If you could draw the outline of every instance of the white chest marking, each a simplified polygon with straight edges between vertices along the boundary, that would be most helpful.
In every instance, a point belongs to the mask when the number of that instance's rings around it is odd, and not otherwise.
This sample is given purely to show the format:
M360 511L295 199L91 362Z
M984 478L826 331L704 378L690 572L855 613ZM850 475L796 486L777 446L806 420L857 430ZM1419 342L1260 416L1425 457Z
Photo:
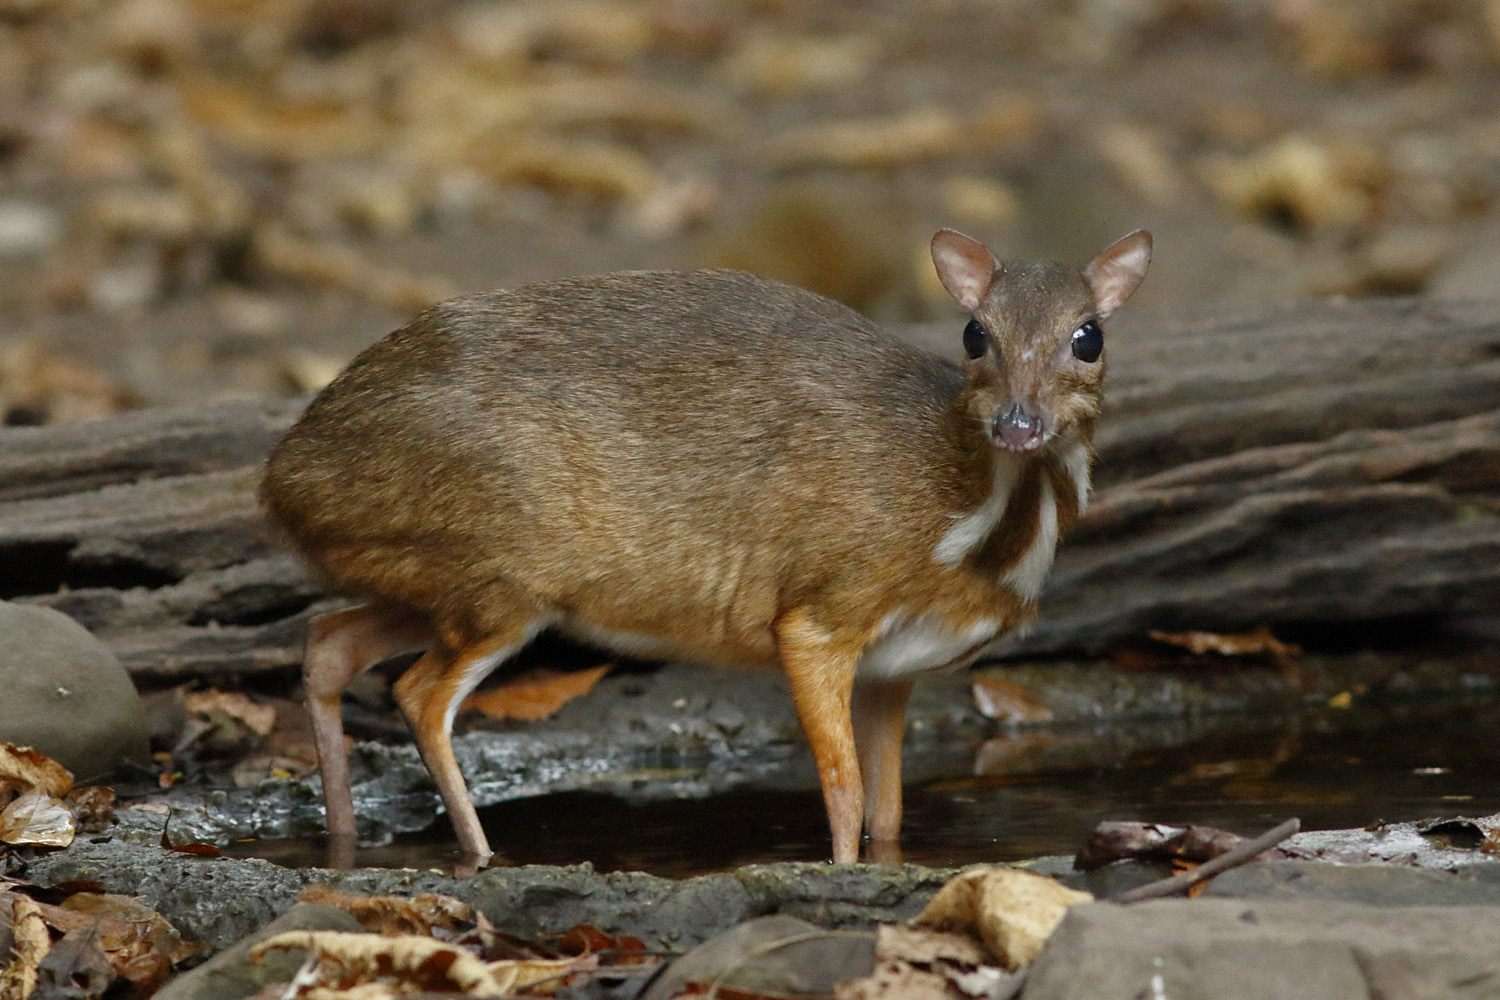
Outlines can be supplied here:
M1064 470L1075 486L1077 494L1077 513L1081 516L1087 508L1091 494L1091 476L1089 446L1081 441L1073 444L1063 451L1061 457Z
M997 452L994 459L994 470L990 495L977 511L960 518L952 525L935 546L932 556L935 561L951 569L957 567L969 554L986 540L1003 515L1018 478L1021 465L1020 460L1005 452Z
M961 659L997 634L1001 625L998 620L982 619L967 626L957 627L935 616L923 615L908 619L898 612L887 616L878 630L876 639L865 648L858 662L856 675L868 679L895 679L914 673L950 665L960 665Z
M1043 477L1041 487L1038 528L1029 546L1018 562L1001 577L1001 582L1026 600L1034 600L1040 593L1044 579L1052 564L1058 539L1058 519L1056 499L1050 479Z

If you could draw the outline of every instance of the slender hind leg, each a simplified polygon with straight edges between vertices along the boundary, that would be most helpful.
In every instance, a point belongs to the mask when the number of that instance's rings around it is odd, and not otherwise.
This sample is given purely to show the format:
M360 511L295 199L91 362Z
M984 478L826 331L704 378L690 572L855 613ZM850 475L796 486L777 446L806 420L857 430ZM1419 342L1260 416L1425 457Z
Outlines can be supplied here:
M906 707L912 688L912 681L856 681L852 701L852 719L864 790L864 826L871 839L869 858L885 863L899 863L899 836L902 814L901 755Z
M519 624L470 642L456 650L443 643L430 650L397 680L393 693L413 728L418 748L435 781L464 853L484 860L492 855L452 749L451 728L461 702L492 670L522 648L546 622L541 617L518 617Z
M340 706L342 691L356 675L389 656L427 646L435 639L430 627L414 612L381 604L368 604L314 617L310 622L303 672L304 683L322 775L329 832L335 844L344 840L344 850L336 850L336 855L351 862L355 822Z

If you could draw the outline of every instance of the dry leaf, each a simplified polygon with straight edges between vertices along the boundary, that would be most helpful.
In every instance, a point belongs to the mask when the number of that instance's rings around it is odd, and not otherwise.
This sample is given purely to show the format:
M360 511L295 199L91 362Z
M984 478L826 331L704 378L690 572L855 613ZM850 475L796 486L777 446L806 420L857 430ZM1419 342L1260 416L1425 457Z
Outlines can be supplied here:
M415 935L391 936L353 932L315 931L283 933L262 942L252 950L252 958L258 960L269 950L311 950L316 953L317 980L320 985L346 986L373 978L393 980L419 991L461 991L477 997L500 997L567 973L597 967L597 957L552 960L532 959L486 963L467 950L454 945Z
M269 780L283 781L309 774L316 770L316 764L301 757L270 753L251 754L233 766L230 773L231 779L237 788L254 788Z
M1011 971L1034 960L1069 906L1092 901L1091 894L1070 889L1051 879L1019 869L977 865L963 871L944 886L914 922L919 925L968 933L980 939L1002 966Z
M185 694L185 705L189 712L206 716L213 722L216 716L229 718L262 738L269 734L275 722L276 712L273 707L255 703L242 693L210 690Z
M618 199L637 204L643 203L664 185L664 181L647 157L629 145L591 140L564 139L549 135L531 133L520 136L507 133L490 143L476 147L471 151L472 167L498 183L535 186L570 193Z
M1011 996L1020 978L995 966L988 952L970 935L904 925L882 925L877 928L876 969L870 976L838 985L836 992L837 1000L911 1000L915 997L932 997L936 1000L956 1000L960 997L972 997L976 1000L994 1000Z
M140 900L116 894L76 893L65 901L58 910L76 915L79 922L75 927L93 926L98 928L98 939L112 970L135 985L140 994L147 995L165 982L173 966L198 953L202 947L188 942L159 914ZM53 919L63 920L57 911L53 911Z
M19 747L11 743L0 743L0 795L16 792L29 792L34 791L46 796L60 798L68 794L73 784L73 777L70 772L52 759L30 747Z
M877 929L876 958L883 961L897 960L929 967L941 962L970 967L990 963L991 957L975 938L968 934L937 930L932 927L882 924Z
M94 785L76 788L69 792L64 800L71 810L80 833L96 833L105 830L114 819L114 805L117 794L110 787Z
M1051 721L1053 717L1051 710L1039 697L1023 686L1000 676L995 672L976 674L971 685L976 707L988 718L1014 723L1034 723Z
M32 845L66 847L72 842L76 830L72 813L60 800L34 792L29 792L13 800L0 814L0 841L16 845Z
M720 72L733 83L764 95L783 98L806 93L855 85L872 71L880 56L880 42L872 35L854 34L821 37L789 32L756 32L721 62Z
M569 701L590 691L611 666L606 664L595 668L577 671L561 672L545 669L529 671L500 686L470 695L463 704L464 708L477 710L493 718L535 721L547 718Z
M69 423L104 417L135 406L138 402L129 389L112 377L47 346L35 338L26 337L14 340L0 347L0 408L12 422L36 423Z
M1267 627L1263 626L1249 633L1225 634L1206 632L1190 632L1178 633L1152 630L1148 633L1152 639L1186 649L1196 655L1212 652L1225 656L1243 656L1268 655L1280 661L1300 656L1302 652L1300 647L1277 640Z
M53 943L38 903L21 894L0 893L0 906L9 901L11 951L6 962L0 963L0 997L4 1000L22 1000L30 996L37 983L37 969Z
M785 169L812 166L885 167L949 156L961 151L970 143L970 136L957 116L946 107L930 106L914 109L890 117L823 122L797 127L767 141L765 157L772 166Z
M188 113L219 141L241 153L282 162L304 162L371 152L389 141L390 131L372 102L346 102L312 99L293 101L278 98L265 86L236 86L203 75L181 81L178 92Z
M255 261L269 272L295 280L350 293L402 313L418 311L456 294L456 287L446 278L414 275L375 264L352 246L311 242L276 223L257 227L250 244Z
M616 954L615 964L627 964L651 960L643 954L648 950L640 939L626 935L612 936L589 924L577 924L556 941L557 948L565 954L583 955L610 952ZM625 957L620 957L620 953L625 953Z
M473 920L473 910L468 904L448 896L428 893L410 897L384 896L363 896L345 893L320 883L308 886L297 898L303 902L336 907L352 915L367 932L392 936L408 934L430 935L434 928L453 930Z
M1290 135L1241 158L1219 153L1203 161L1202 176L1227 204L1244 215L1283 228L1299 230L1349 226L1366 220L1377 210L1373 190L1380 169L1373 153L1357 146L1304 135Z
M838 984L835 991L835 1000L955 1000L949 989L949 982L944 976L903 962L881 962L871 975Z

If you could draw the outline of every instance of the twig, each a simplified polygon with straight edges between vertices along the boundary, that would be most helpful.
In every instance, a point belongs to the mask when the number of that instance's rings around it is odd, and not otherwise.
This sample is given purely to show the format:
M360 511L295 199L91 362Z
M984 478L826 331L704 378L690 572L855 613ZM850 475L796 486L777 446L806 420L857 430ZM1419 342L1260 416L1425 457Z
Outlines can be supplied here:
M1228 869L1247 863L1263 852L1282 842L1300 829L1300 820L1294 817L1255 838L1244 841L1228 851L1188 871L1169 878L1145 884L1111 897L1110 901L1125 904L1177 894Z

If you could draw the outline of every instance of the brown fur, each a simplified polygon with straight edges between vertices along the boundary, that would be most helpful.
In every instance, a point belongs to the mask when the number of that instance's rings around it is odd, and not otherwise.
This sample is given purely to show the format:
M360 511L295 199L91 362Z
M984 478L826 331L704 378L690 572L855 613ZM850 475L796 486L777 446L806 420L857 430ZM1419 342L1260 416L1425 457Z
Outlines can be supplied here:
M312 404L270 457L261 492L266 507L316 569L338 588L417 613L440 640L401 691L427 757L450 756L442 715L458 686L457 668L501 647L533 620L653 639L655 651L718 665L782 664L824 780L838 859L852 861L861 814L885 837L899 824L899 776L889 746L860 751L877 774L864 804L851 727L851 692L860 655L892 613L935 615L957 627L984 619L1011 629L1034 616L1034 605L998 583L997 574L1020 558L1033 538L1043 476L1053 483L1062 528L1078 515L1072 481L1046 448L1031 456L1006 516L984 545L956 569L935 562L933 549L953 523L988 497L995 452L987 427L998 405L1016 397L1036 403L1085 443L1092 433L1102 375L1051 362L1094 303L1081 271L1050 265L1000 273L977 315L1009 358L1024 345L1045 345L1047 358L1004 368L991 361L956 367L887 335L852 311L809 293L735 272L621 273L462 298L436 306L361 354ZM867 698L862 727L878 742L898 741L908 682L896 681ZM363 664L324 667L336 687Z

